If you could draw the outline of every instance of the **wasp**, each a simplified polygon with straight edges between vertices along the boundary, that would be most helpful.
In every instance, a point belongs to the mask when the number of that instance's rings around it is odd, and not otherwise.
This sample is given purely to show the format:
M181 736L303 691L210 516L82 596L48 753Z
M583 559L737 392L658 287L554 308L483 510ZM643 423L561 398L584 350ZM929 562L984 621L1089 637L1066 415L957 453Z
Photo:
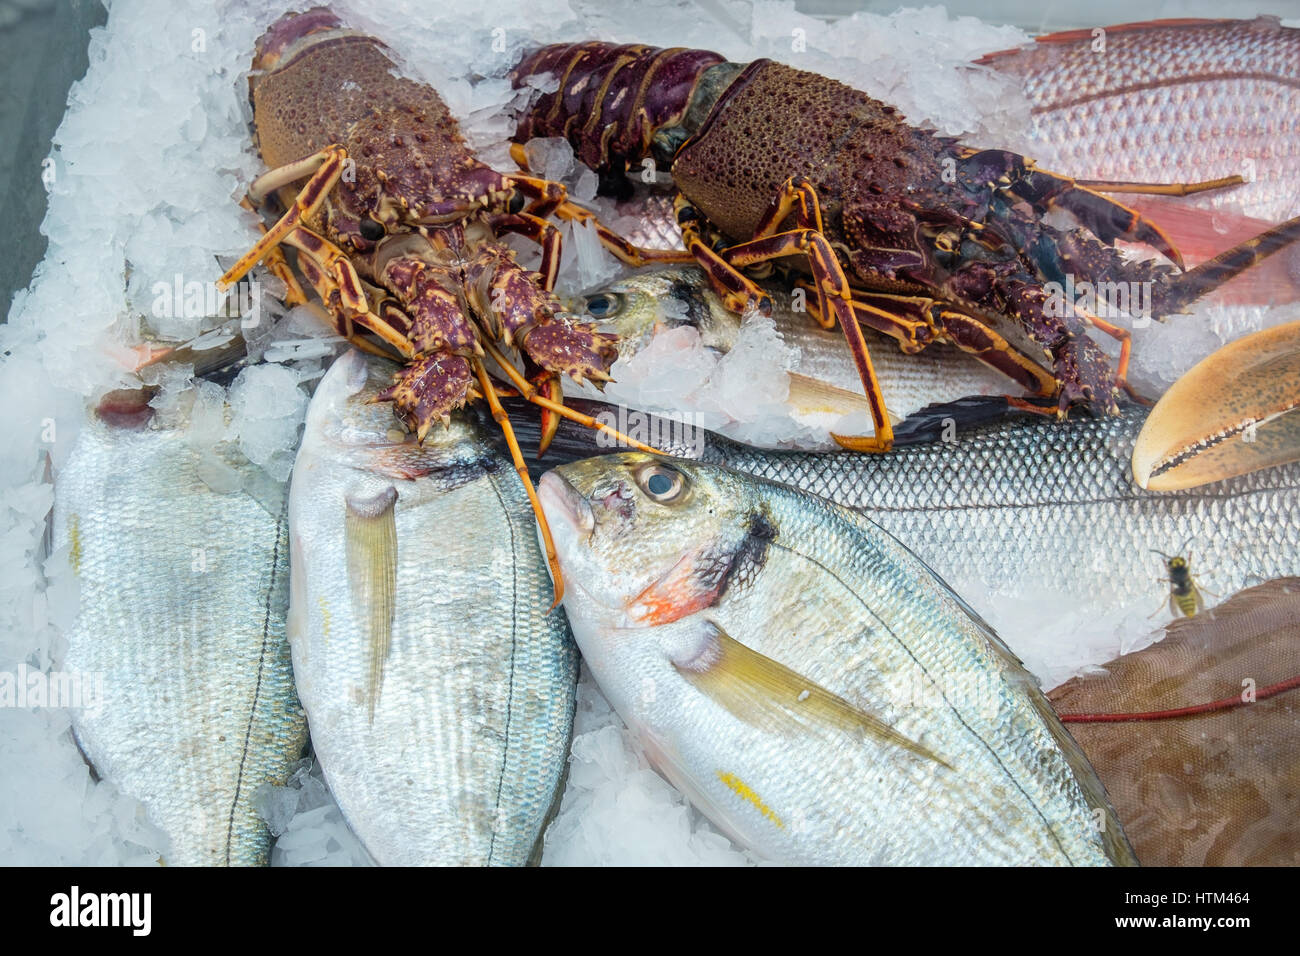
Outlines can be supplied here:
M1152 552L1159 555L1165 560L1168 577L1159 579L1170 584L1168 607L1172 616L1193 617L1205 608L1204 594L1209 592L1198 585L1190 570L1190 558L1179 555L1169 555L1152 548ZM1185 550L1186 544L1178 550Z

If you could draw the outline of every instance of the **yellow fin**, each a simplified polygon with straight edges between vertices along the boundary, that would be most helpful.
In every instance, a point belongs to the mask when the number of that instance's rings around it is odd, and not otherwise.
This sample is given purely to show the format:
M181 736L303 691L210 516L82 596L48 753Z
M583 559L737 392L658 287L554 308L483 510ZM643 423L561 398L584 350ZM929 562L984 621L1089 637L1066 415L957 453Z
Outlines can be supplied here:
M897 746L951 769L951 765L928 749L782 664L736 641L710 621L701 625L708 630L698 652L688 661L674 660L674 666L686 680L741 720L771 732L783 733L795 728L811 732L824 727L832 727L854 736L864 736Z
M367 701L371 720L381 690L385 663L390 649L395 605L397 546L394 508L397 498L396 488L389 486L378 494L368 498L349 495L346 499L345 535L349 594L358 625L366 635L370 654L367 680Z
M789 383L788 402L800 413L826 412L841 415L859 413L870 417L871 407L865 395L836 386L819 379L793 372L787 372ZM902 420L887 409L887 413L892 424L897 424Z

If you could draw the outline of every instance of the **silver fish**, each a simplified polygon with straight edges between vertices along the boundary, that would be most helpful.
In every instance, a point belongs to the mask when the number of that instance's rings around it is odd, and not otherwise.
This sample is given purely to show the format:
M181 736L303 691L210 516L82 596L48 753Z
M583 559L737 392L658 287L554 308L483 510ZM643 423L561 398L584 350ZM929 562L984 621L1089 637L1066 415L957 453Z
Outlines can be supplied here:
M525 864L534 856L565 769L575 701L576 653L562 613L548 613L553 594L526 494L509 461L483 442L466 418L432 430L422 447L400 429L388 405L368 403L391 380L392 366L352 351L331 365L313 397L292 480L290 499L292 582L289 632L295 676L327 783L357 836L380 864Z
M773 861L795 864L878 865L1101 865L1135 863L1099 781L1029 674L986 624L908 550L865 517L806 493L724 468L634 453L571 462L544 475L539 489L568 585L564 606L597 684L642 744L650 761L734 841Z
M726 309L699 268L669 267L632 274L590 294L574 307L619 336L619 359L603 399L653 411L670 410L697 418L722 434L763 447L838 450L831 434L870 433L871 419L861 381L840 331L821 328L807 311L795 307L797 293L775 282L764 285L773 302L772 319L780 344L791 353L788 367L763 369L769 380L746 382L755 399L739 402L744 413L756 407L773 388L777 397L759 419L707 418L717 407L717 398L706 391L666 394L662 383L681 362L681 349L648 350L653 342L668 343L664 336L685 328L694 329L703 348L717 358L732 352L741 336L744 318ZM1009 390L1006 378L952 347L937 344L916 355L905 355L893 339L864 329L887 408L895 424L929 404L975 395L1001 395ZM571 386L572 395L598 396L594 390Z
M1300 538L1300 463L1290 463L1200 488L1154 493L1136 486L1129 461L1147 411L1130 405L1119 417L1046 422L1035 417L961 429L964 416L981 419L981 402L933 408L914 419L919 432L940 440L900 447L887 455L815 454L760 450L705 433L680 438L669 426L652 425L658 448L670 454L719 464L803 489L860 511L904 543L990 616L998 594L1038 590L1058 596L1062 608L1079 605L1115 610L1142 605L1142 616L1163 606L1167 593L1164 564L1150 549L1171 552L1186 547L1196 555L1199 582L1221 596L1275 578L1300 573L1300 555L1290 543ZM549 465L604 452L584 430L564 424L543 461ZM526 450L534 444L523 422L518 437ZM592 402L583 410L606 415ZM544 465L530 461L537 474Z
M171 843L161 856L168 865L265 865L272 837L254 805L254 793L263 784L283 785L306 744L306 725L294 688L285 628L288 599L288 517L284 491L234 450L221 452L225 463L246 488L223 494L212 490L200 476L201 454L191 445L189 424L151 428L145 397L131 411L111 402L101 409L116 425L92 414L56 483L55 544L67 547L80 589L80 605L62 669L85 680L102 677L105 699L97 706L72 710L78 744L100 776L140 800Z
M949 442L910 446L888 456L854 456L762 455L736 445L714 452L720 461L742 470L795 485L862 511L913 549L948 581L991 589L1038 586L1069 598L1120 605L1150 600L1152 610L1161 605L1163 564L1149 553L1152 548L1170 551L1189 543L1205 573L1200 580L1220 595L1300 571L1300 555L1286 543L1300 538L1300 464L1290 464L1184 492L1146 492L1133 481L1129 459L1147 410L1132 405L1118 418L1017 422L983 427Z

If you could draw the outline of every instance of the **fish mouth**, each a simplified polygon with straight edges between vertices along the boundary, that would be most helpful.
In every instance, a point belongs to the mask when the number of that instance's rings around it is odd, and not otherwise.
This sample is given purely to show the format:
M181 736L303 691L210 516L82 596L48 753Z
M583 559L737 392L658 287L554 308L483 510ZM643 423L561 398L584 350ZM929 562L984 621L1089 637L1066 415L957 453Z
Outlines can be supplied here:
M584 539L589 539L593 533L595 524L594 514L589 503L565 477L555 470L544 473L537 485L538 494L548 521L554 527L558 525Z
M1198 363L1171 387L1151 411L1135 443L1132 458L1133 478L1140 487L1152 491L1170 491L1195 487L1300 459L1300 321L1257 332L1229 343Z
M595 518L589 503L566 478L554 469L543 474L537 484L537 494L555 543L557 560L569 594L580 593L587 600L599 605L604 605L587 586L591 582L577 573L572 555L579 548L587 546L594 532Z

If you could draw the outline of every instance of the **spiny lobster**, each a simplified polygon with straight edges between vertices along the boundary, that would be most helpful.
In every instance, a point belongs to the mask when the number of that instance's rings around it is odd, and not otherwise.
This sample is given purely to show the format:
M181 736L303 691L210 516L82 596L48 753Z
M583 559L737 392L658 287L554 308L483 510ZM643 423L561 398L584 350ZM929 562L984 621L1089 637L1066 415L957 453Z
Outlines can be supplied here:
M269 171L252 184L244 204L253 209L278 191L286 212L222 277L218 287L229 288L262 259L286 283L291 304L307 300L279 247L295 248L298 268L319 296L338 332L362 349L403 361L392 386L381 394L421 442L432 424L473 399L484 398L501 426L542 528L559 603L563 591L550 534L499 397L514 391L493 383L484 360L490 357L515 389L547 415L544 436L563 416L616 435L611 428L562 405L559 375L602 383L617 355L614 338L572 319L552 292L561 252L559 231L547 215L586 216L568 203L563 186L527 175L498 173L473 157L443 100L431 87L403 77L379 40L349 30L326 8L281 17L258 41L250 84L257 144ZM509 231L536 241L543 251L538 272L525 270L498 237ZM528 375L521 374L498 344L519 351ZM637 265L647 260L616 243L616 252ZM637 441L617 435L627 445L645 448Z
M1050 404L1022 403L1022 407L1062 415L1075 404L1097 413L1115 413L1119 387L1125 387L1131 347L1129 331L1050 293L1047 285L1147 283L1154 318L1171 314L1300 236L1300 221L1292 219L1186 272L1177 249L1159 227L1102 192L1183 193L1238 184L1239 176L1198 184L1083 183L1040 169L1030 159L1002 149L977 150L906 123L897 109L834 80L767 60L734 64L709 51L585 42L547 46L527 55L510 74L517 88L547 74L558 78L558 90L536 97L517 125L515 157L522 160L522 144L534 137L565 137L581 160L602 174L604 185L626 183L625 171L649 158L672 173L684 247L700 262L731 309L768 308L767 298L750 279L779 260L811 276L817 320L843 329L872 409L875 436L836 438L845 448L887 451L893 435L860 326L874 328L895 338L905 352L917 352L934 340L948 341L1003 373ZM1128 262L1113 247L1116 239L1148 244L1174 263ZM1117 369L1086 330L1090 325L1121 341ZM1053 206L1075 215L1079 228L1057 229L1041 220Z

